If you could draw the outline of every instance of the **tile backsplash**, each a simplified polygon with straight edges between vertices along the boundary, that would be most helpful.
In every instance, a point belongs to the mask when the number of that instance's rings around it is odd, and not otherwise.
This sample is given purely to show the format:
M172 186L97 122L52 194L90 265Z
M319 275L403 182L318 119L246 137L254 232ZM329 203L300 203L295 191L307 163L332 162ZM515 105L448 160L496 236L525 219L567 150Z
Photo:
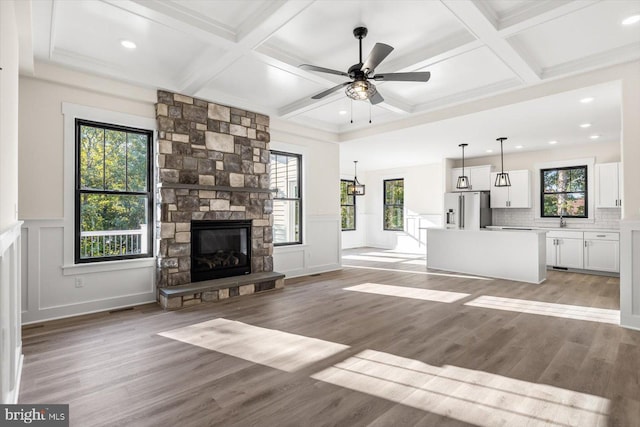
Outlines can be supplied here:
M493 208L492 215L493 225L504 226L555 227L559 224L559 219L537 219L535 209L507 209ZM621 216L621 209L595 209L595 218L590 218L586 220L572 219L567 219L567 227L578 229L619 229L619 223Z

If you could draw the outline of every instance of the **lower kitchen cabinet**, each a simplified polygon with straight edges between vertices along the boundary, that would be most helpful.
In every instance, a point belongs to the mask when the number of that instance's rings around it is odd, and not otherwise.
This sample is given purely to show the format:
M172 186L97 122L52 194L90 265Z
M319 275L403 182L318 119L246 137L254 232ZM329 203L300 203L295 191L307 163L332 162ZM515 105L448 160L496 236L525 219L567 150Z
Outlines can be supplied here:
M584 269L612 272L619 272L619 233L606 233L584 232Z
M581 269L585 268L584 265L584 255L583 232L561 231L547 232L547 265L558 267Z

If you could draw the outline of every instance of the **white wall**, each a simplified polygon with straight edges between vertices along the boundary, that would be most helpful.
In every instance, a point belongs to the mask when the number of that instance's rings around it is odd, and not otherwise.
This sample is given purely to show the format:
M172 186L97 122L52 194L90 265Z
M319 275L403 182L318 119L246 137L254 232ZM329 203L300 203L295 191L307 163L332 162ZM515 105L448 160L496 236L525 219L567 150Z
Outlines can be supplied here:
M302 165L303 185L302 191L303 207L303 243L299 245L278 246L274 248L274 270L292 277L339 269L341 265L340 250L340 234L341 230L339 196L339 148L329 135L273 120L270 126L271 139L270 148L274 150L301 154L303 161Z
M367 171L359 174L358 178L366 187L366 195L358 198L358 227L364 232L363 241L357 242L360 246L367 246L391 249L395 248L398 242L398 236L406 234L401 232L383 230L383 181L387 179L403 178L405 189L405 229L414 241L424 240L426 236L424 232L420 235L411 218L421 216L442 215L443 189L443 181L442 164L431 164L404 168ZM342 232L343 240L345 234L353 232ZM347 246L343 244L343 248L356 246ZM342 175L347 177L346 171Z
M18 185L18 88L19 40L14 1L0 1L0 65L4 68L0 72L0 332L0 402L4 404L13 404L17 402L22 364L21 322L19 309L20 305L20 269L21 261L20 238L20 223L17 219Z
M22 321L28 323L155 301L154 259L118 261L103 263L73 265L74 215L74 134L73 121L76 117L149 129L155 129L155 91L127 85L105 79L42 64L36 64L36 78L20 77L20 122L19 177L20 219L24 220L22 239Z

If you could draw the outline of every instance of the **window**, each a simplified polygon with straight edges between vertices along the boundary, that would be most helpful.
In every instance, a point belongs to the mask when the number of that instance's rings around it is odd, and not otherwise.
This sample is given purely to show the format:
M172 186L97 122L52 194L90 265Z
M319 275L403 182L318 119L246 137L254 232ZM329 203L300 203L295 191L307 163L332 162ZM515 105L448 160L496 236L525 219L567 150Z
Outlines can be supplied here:
M274 245L302 244L301 231L302 226L301 217L302 212L301 200L301 155L271 151L270 162L270 169L271 189L276 190L273 201L273 239Z
M384 213L383 211L384 220L383 229L385 230L398 231L404 231L404 180L402 179L383 180L384 190Z
M579 166L545 169L541 169L541 217L558 217L561 215L565 217L584 218L588 218L587 199L587 165Z
M348 195L347 190L348 186L355 185L355 180L341 180L340 185L341 214L342 231L356 230L356 212L355 195Z
M76 152L75 205L75 259L77 263L148 257L152 256L152 228L153 220L152 151L153 131L122 127L76 119L75 124Z

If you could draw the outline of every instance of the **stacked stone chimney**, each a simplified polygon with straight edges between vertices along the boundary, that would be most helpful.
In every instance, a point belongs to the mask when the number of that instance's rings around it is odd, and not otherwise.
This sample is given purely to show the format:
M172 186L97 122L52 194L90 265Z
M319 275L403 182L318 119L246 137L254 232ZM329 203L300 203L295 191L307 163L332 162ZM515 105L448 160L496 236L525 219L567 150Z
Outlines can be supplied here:
M159 288L191 283L191 220L252 220L252 273L269 272L273 270L272 215L272 194L269 190L269 117L263 115L165 91L158 91L156 110L159 131L157 164L158 168L158 192L157 196L159 236L157 284Z

